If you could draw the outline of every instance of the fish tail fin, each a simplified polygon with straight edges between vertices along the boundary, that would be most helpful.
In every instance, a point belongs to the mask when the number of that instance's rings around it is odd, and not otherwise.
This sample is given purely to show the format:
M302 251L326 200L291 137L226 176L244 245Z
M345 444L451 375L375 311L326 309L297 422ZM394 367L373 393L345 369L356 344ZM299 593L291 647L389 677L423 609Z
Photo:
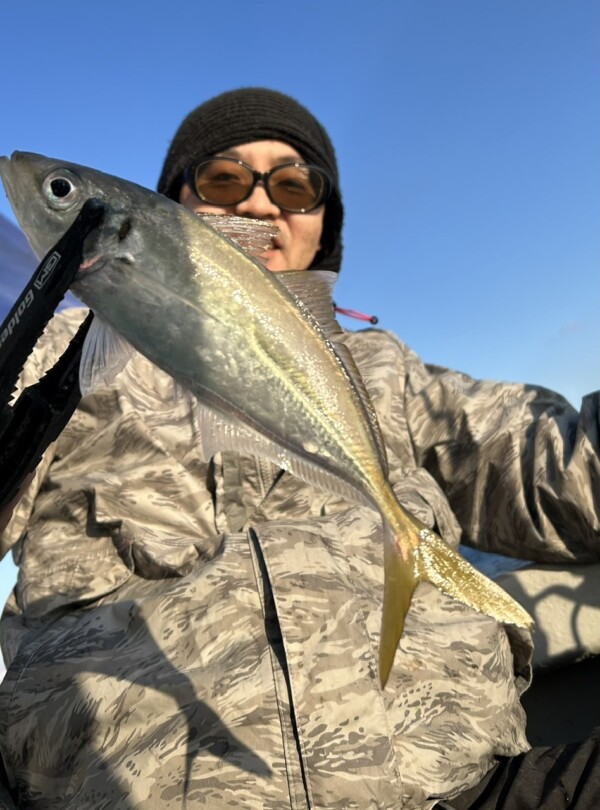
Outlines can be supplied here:
M404 622L415 587L420 582L429 582L447 595L484 614L488 615L501 623L530 628L533 622L526 610L497 584L481 573L437 535L414 518L404 513L396 531L388 530L384 547L385 580L381 638L379 656L380 679L382 688L388 679L398 644L404 628Z
M427 581L436 586L444 593L472 608L495 619L501 623L530 628L534 621L523 607L500 586L476 569L463 557L443 541L435 532L425 528L420 532L421 543L415 552L415 560L419 575L419 581Z
M418 581L414 567L409 564L397 550L398 544L394 542L396 538L389 531L384 543L384 590L382 618L379 651L379 672L381 687L385 686L391 670L395 655L404 627L405 618L409 608L413 593Z

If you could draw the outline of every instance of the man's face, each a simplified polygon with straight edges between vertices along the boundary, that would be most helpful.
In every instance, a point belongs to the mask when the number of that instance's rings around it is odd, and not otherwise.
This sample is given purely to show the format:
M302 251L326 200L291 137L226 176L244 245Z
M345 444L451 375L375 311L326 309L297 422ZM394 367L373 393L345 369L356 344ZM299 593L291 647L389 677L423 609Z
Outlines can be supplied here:
M254 188L250 197L242 202L232 206L217 206L204 203L187 184L183 185L180 194L180 202L194 212L226 214L255 218L271 223L279 228L279 233L272 248L258 258L270 271L307 270L320 247L325 209L324 205L308 213L290 213L282 210L269 199L263 184L259 182ZM235 157L260 172L267 172L276 166L294 161L303 161L296 149L281 141L258 141L240 145L219 153L219 156Z

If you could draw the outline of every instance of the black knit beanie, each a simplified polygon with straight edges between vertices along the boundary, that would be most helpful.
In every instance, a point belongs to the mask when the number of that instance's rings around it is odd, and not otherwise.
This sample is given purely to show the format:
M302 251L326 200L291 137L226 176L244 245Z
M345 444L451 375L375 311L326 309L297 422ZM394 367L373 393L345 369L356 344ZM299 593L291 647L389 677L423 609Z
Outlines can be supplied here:
M264 88L241 88L218 95L199 106L184 119L173 139L166 157L157 188L159 192L174 200L178 200L185 170L203 158L240 144L261 140L280 140L295 148L305 161L325 170L333 181L332 193L326 204L321 248L310 268L339 271L341 265L343 210L336 157L333 145L325 129L307 109L294 99L280 92Z

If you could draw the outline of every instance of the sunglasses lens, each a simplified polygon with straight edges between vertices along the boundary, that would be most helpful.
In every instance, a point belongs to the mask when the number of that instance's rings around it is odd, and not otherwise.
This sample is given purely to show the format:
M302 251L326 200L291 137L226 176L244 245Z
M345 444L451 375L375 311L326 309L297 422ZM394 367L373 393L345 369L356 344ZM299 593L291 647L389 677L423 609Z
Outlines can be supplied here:
M268 187L268 192L273 202L283 210L291 212L307 212L313 210L324 202L329 192L330 182L326 174L317 168L301 164L290 163L276 167L264 177ZM230 206L238 204L249 197L255 184L253 170L233 158L224 157L207 159L193 169L193 181L195 192L202 201L219 206Z
M247 196L253 184L253 175L247 168L232 159L218 158L205 161L196 167L194 173L195 190L200 199L212 204L225 206L237 204Z
M284 165L273 170L269 179L269 191L274 202L283 209L292 212L303 212L312 210L318 206L324 201L328 188L328 183L326 178L320 171L308 166L298 165Z

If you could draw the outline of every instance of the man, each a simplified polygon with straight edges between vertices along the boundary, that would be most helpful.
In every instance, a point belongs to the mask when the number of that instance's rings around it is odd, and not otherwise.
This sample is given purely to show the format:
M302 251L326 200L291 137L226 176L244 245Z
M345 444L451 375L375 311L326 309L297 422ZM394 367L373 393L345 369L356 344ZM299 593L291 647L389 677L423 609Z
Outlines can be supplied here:
M20 567L19 582L3 616L2 639L9 672L0 689L0 749L6 770L5 791L13 806L53 808L373 808L485 807L549 807L576 791L580 808L596 806L595 781L581 782L598 751L594 740L567 752L569 768L552 767L558 752L529 753L519 696L529 683L529 634L501 626L424 584L416 590L389 682L380 690L376 661L383 578L380 526L374 513L318 491L259 458L227 451L204 457L196 411L163 372L136 355L125 377L85 398L73 420L49 453L2 539L5 549L14 544ZM455 546L461 538L479 547L536 559L594 559L598 553L598 527L593 508L593 483L598 476L597 401L590 398L580 416L560 397L528 387L476 381L454 372L429 368L392 334L370 330L344 334L380 419L395 493L405 506ZM220 95L194 110L178 130L167 155L157 189L192 209L256 217L276 224L280 235L261 259L271 271L340 269L343 210L334 150L324 128L296 101L274 91L249 88ZM53 320L51 336L26 369L25 384L56 356L77 321L68 313ZM558 772L572 783L556 787L548 775Z

